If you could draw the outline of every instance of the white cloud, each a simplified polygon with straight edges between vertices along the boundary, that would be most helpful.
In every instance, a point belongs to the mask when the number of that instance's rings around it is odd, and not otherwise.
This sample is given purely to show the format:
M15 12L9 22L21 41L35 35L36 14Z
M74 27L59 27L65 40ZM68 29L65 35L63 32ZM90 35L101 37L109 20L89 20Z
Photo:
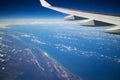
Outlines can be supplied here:
M45 45L46 43L41 41L37 39L32 39L31 41L35 43L41 44Z
M28 38L32 37L31 36L27 34L22 34L21 36Z
M62 44L55 44L56 48L61 50L62 51L70 51L68 52L73 51L77 51L77 49L78 48L69 46Z
M2 70L5 70L5 67L2 67Z
M46 57L49 57L49 55L45 52L43 52Z
M14 34L11 34L10 36L16 39L21 41L20 37Z
M6 60L0 58L0 61L3 62Z
M1 54L0 53L0 57L3 57L5 55Z

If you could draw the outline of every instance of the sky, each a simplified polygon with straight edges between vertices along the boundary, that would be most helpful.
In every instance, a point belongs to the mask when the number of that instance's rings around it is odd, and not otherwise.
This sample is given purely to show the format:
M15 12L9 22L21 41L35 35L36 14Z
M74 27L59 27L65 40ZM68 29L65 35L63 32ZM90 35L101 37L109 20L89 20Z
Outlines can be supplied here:
M47 9L41 6L39 0L0 0L0 18L61 18L65 16L67 15L48 9ZM46 0L50 3L55 6L68 8L72 9L88 11L95 12L100 12L112 14L120 14L120 5L119 7L120 1L118 0Z

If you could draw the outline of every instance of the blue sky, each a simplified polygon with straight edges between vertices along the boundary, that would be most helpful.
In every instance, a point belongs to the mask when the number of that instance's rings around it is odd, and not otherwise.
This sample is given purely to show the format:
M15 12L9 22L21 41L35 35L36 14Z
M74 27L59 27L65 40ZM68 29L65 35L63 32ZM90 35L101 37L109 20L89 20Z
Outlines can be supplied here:
M0 0L0 18L60 18L65 16L66 15L52 10L51 10L41 7L40 2L39 4L39 0ZM53 5L56 6L64 7L74 9L89 11L96 12L102 12L107 13L120 14L120 9L119 11L120 7L119 6L120 2L117 0L46 0L49 2Z

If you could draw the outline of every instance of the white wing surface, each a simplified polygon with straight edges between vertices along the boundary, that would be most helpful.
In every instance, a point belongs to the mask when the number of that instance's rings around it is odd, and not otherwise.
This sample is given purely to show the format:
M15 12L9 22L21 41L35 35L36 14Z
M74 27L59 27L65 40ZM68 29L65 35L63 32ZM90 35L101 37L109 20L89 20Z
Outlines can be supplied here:
M48 2L44 0L40 0L42 6L53 10L67 14L71 15L65 18L69 19L67 20L71 19L75 19L75 17L79 17L86 18L89 20L85 20L81 22L81 24L86 25L95 25L95 22L93 21L97 21L107 23L114 24L117 26L106 30L104 31L110 33L120 34L120 16L108 15L105 14L93 13L81 11L68 9L67 8L63 8L51 6Z

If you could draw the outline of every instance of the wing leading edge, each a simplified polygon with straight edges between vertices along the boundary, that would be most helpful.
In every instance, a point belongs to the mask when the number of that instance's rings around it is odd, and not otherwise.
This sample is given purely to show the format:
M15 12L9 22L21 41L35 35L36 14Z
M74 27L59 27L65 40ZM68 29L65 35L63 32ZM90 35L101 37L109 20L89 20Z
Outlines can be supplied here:
M111 33L120 34L120 17L119 16L107 15L103 14L93 13L81 11L73 10L65 8L55 7L50 5L47 1L43 0L40 0L40 2L42 6L53 10L67 14L72 15L79 17L88 18L89 20L88 19L90 25L90 22L94 23L92 22L94 21L99 21L103 22L117 25L118 26L108 29L106 29L105 32Z

